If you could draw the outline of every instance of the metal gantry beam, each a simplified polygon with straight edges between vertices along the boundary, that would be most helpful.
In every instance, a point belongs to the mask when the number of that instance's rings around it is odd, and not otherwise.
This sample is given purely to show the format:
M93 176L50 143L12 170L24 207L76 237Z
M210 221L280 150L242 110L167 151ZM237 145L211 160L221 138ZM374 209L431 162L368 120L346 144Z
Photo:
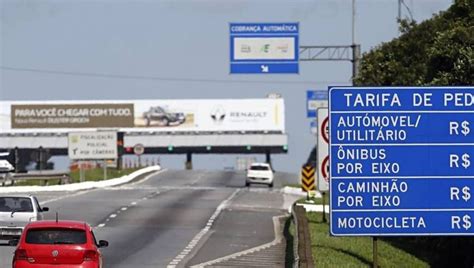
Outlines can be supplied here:
M300 61L352 61L352 46L300 46Z
M302 61L352 61L352 54L351 52L352 46L348 45L338 45L334 46L300 46L299 51L299 60Z
M319 46L299 46L299 60L302 61L348 61L352 62L352 80L357 76L358 72L360 56L360 44L354 44L352 45L341 45Z

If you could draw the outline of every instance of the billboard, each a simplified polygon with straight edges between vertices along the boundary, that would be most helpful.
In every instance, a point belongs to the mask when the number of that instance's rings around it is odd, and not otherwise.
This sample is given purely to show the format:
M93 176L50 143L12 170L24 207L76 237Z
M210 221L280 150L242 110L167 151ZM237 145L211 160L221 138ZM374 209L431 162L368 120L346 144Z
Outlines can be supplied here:
M133 109L133 104L128 103L120 104L102 104L11 104L10 120L12 129L50 128L87 128L110 127L128 127L132 125L134 120Z
M125 131L153 131L158 132L181 131L211 132L216 131L268 131L285 132L285 109L283 99L222 99L206 100L148 100L66 101L6 101L0 102L0 133L31 132L69 132L74 129L87 130L92 130L104 128Z

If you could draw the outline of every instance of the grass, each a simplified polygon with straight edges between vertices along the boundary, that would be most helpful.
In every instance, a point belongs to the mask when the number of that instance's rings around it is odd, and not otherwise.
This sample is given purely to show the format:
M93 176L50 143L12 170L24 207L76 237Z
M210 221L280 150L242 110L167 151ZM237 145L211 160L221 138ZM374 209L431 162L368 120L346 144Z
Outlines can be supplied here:
M60 181L59 179L55 179L45 180L36 179L34 180L24 180L16 181L14 185L15 186L35 186L52 185L57 185L61 182Z
M333 237L329 235L329 227L328 223L322 223L322 213L307 213L310 231L313 257L315 262L315 267L368 267L372 266L372 238L368 237ZM429 267L429 265L416 257L395 247L388 243L379 239L378 242L378 259L379 267Z
M301 188L301 184L297 183L287 183L282 186L284 187L288 187L297 188Z
M84 173L85 181L99 181L104 179L104 173L102 168L93 168L95 169L85 170ZM115 168L107 168L107 177L108 179L121 177L122 176L127 175L139 169L137 168L131 168L119 170ZM79 182L80 180L80 175L79 170L76 170L69 173L71 177L73 182Z
M321 196L320 198L313 197L309 198L309 200L313 201L314 202L307 202L308 198L307 200L306 196L305 198L298 199L297 203L301 203L316 204L322 204L322 200ZM301 184L297 183L287 183L282 186L284 187L301 188ZM326 206L327 205L329 205L329 195L327 192L324 196Z
M103 180L104 176L102 168L93 168L95 169L85 170L84 173L85 181L98 181ZM126 169L118 170L114 168L107 168L107 179L117 178L122 176L127 175L139 169L137 168L130 168ZM15 186L27 186L46 185L44 180L37 179L39 180L23 180L15 182ZM74 171L70 172L71 179L72 179L71 183L75 183L80 182L80 178L79 169ZM58 179L47 180L47 185L58 185L61 181Z
M309 198L310 201L312 201L312 202L308 202L308 200L306 197L305 197L298 200L297 203L312 204L319 204L317 205L323 204L323 198L321 197L315 197ZM324 195L325 205L329 205L329 194L326 194Z

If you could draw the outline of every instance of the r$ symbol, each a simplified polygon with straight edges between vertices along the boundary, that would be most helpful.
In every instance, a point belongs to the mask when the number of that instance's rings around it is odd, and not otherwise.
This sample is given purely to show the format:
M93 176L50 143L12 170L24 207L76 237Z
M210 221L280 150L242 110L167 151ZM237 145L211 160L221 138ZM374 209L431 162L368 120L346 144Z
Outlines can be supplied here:
M466 136L470 133L469 122L467 121L463 121L461 124L462 129L461 132L464 136Z
M462 188L463 197L462 195L462 197L466 202L470 200L471 196L470 192L470 188L466 186Z
M468 215L464 215L462 219L463 221L462 227L466 229L466 230L470 229L472 225L471 222L471 217Z
M462 161L463 161L462 165L466 170L470 165L470 159L469 161L470 157L469 154L466 153L462 155Z

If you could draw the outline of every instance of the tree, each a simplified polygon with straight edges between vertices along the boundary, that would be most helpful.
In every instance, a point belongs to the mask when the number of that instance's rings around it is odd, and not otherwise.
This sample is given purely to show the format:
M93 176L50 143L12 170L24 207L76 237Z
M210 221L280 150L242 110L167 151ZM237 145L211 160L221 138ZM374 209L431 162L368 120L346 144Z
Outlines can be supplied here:
M380 45L362 56L359 74L354 81L357 86L415 86L434 85L438 86L465 85L469 86L474 85L474 0L455 0L452 6L447 10L419 24L415 22L405 21L400 21L401 36L391 41ZM433 267L474 267L474 237L404 237L402 238L387 238L386 240L426 261Z
M362 56L359 74L355 80L355 85L374 86L411 86L434 85L474 85L474 0L456 0L449 9L419 24L408 21L400 21L401 36L389 42L380 45Z

